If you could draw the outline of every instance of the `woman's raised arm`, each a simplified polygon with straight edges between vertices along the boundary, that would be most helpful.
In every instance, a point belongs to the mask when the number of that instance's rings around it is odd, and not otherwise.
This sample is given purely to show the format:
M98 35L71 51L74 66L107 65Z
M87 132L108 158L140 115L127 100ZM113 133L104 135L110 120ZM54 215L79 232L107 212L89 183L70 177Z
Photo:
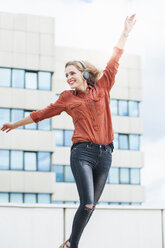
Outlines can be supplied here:
M135 23L136 23L135 16L137 14L134 14L130 17L127 16L124 23L124 29L116 45L118 48L123 49L125 45L127 38Z

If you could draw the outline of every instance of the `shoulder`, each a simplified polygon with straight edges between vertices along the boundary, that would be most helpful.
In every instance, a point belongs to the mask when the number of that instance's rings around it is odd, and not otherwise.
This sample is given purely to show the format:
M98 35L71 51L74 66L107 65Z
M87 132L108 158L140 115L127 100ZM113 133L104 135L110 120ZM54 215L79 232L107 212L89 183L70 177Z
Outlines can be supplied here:
M71 90L66 90L62 92L61 92L59 96L60 101L61 100L65 100L63 101L68 102L66 101L72 98L70 97L74 96L73 93L73 91Z

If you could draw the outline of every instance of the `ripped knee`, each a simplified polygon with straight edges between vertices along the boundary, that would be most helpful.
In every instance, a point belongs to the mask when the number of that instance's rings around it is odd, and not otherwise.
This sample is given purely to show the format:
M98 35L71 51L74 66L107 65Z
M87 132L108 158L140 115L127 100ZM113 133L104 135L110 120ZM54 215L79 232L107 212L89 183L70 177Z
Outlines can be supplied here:
M85 209L90 210L94 210L95 209L95 205L93 204L86 204L85 207Z

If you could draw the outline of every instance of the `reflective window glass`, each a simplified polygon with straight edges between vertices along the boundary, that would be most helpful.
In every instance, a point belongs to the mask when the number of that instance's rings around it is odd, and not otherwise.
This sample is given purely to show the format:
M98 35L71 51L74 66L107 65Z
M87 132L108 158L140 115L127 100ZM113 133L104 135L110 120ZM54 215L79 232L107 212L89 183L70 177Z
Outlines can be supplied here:
M11 77L11 69L5 68L0 68L0 86L5 87L10 87Z
M35 152L24 152L24 156L25 170L30 171L36 171L37 169L36 154Z
M25 72L25 88L30 89L37 89L37 73L35 72Z
M130 203L128 202L121 202L120 205L130 205Z
M38 171L50 171L51 169L51 153L49 152L38 152Z
M0 108L0 127L1 129L2 125L8 122L10 122L10 109L4 108Z
M141 205L141 203L139 202L132 202L131 205Z
M0 192L0 203L8 203L9 201L9 193L4 192Z
M130 171L130 183L133 184L140 184L140 169L138 168L131 168Z
M63 201L54 201L51 203L56 204L63 204L65 202Z
M55 132L55 140L56 146L63 146L64 144L64 134L63 130L60 130L56 129Z
M123 184L129 184L130 183L129 176L129 168L120 168L120 183Z
M23 151L16 151L12 150L11 153L11 170L23 170Z
M0 150L0 170L9 170L9 150Z
M118 104L117 100L113 99L110 100L110 107L112 116L113 115L117 115L118 113L118 111L117 104L118 106L117 102Z
M23 194L21 193L10 193L10 202L13 203L23 203Z
M119 149L128 149L129 145L128 147L128 135L126 134L119 134Z
M32 203L32 204L37 202L36 199L36 194L30 193L25 193L24 196L24 203Z
M119 184L119 169L120 168L112 167L110 169L109 175L110 179L110 183L113 184Z
M62 165L55 165L54 164L53 169L56 175L55 176L56 180L55 178L56 182L64 182L64 166Z
M51 73L49 72L38 72L38 76L39 88L41 90L51 90Z
M36 130L37 128L37 123L33 122L33 123L25 125L25 127L24 125L25 129L31 129ZM25 111L24 113L25 117L30 116L28 115L32 112L28 111Z
M139 102L137 101L129 101L129 116L138 117L139 115Z
M108 202L100 201L97 203L100 205L109 205L109 203Z
M74 182L74 178L71 170L71 167L67 165L64 167L65 173L65 182Z
M136 134L130 134L129 137L129 144L130 148L129 146L130 150L139 150L140 148L140 135Z
M119 100L119 115L124 116L128 116L128 102L125 100Z
M119 202L109 202L110 205L119 205Z
M12 72L12 87L17 88L24 88L24 70L18 69L13 69Z
M38 203L44 204L43 203L45 204L49 204L51 202L50 195L51 194L45 193L38 193Z
M23 118L24 118L24 110L16 109L12 109L11 112L11 121L14 122L15 122ZM21 126L17 128L22 129L23 129L23 126Z
M41 130L51 130L51 119L49 118L50 119L45 119L39 122L38 125L38 129Z
M114 147L115 149L119 149L118 135L118 133L114 133L114 139L113 144L114 142Z
M71 146L72 144L72 140L73 130L64 130L64 146Z

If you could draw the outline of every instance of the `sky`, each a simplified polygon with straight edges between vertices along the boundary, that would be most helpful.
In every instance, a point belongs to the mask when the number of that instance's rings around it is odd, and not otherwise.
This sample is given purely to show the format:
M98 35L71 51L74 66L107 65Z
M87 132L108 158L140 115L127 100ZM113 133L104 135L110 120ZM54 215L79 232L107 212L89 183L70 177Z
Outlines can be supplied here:
M165 143L165 113L164 109L165 103L165 76L164 72L165 58L165 51L164 47L165 41L165 17L164 13L165 5L164 0L72 0L6 0L4 1L0 0L0 12L27 13L37 15L50 16L54 17L56 25L55 30L56 35L55 38L56 45L63 46L83 48L105 50L111 52L123 29L124 21L126 17L136 13L136 23L128 38L125 50L126 53L138 54L141 58L142 97L141 110L141 115L143 119L144 133L141 139L141 149L145 155L145 166L141 171L141 183L144 185L146 193L146 200L145 205L165 206L165 161L164 157Z

